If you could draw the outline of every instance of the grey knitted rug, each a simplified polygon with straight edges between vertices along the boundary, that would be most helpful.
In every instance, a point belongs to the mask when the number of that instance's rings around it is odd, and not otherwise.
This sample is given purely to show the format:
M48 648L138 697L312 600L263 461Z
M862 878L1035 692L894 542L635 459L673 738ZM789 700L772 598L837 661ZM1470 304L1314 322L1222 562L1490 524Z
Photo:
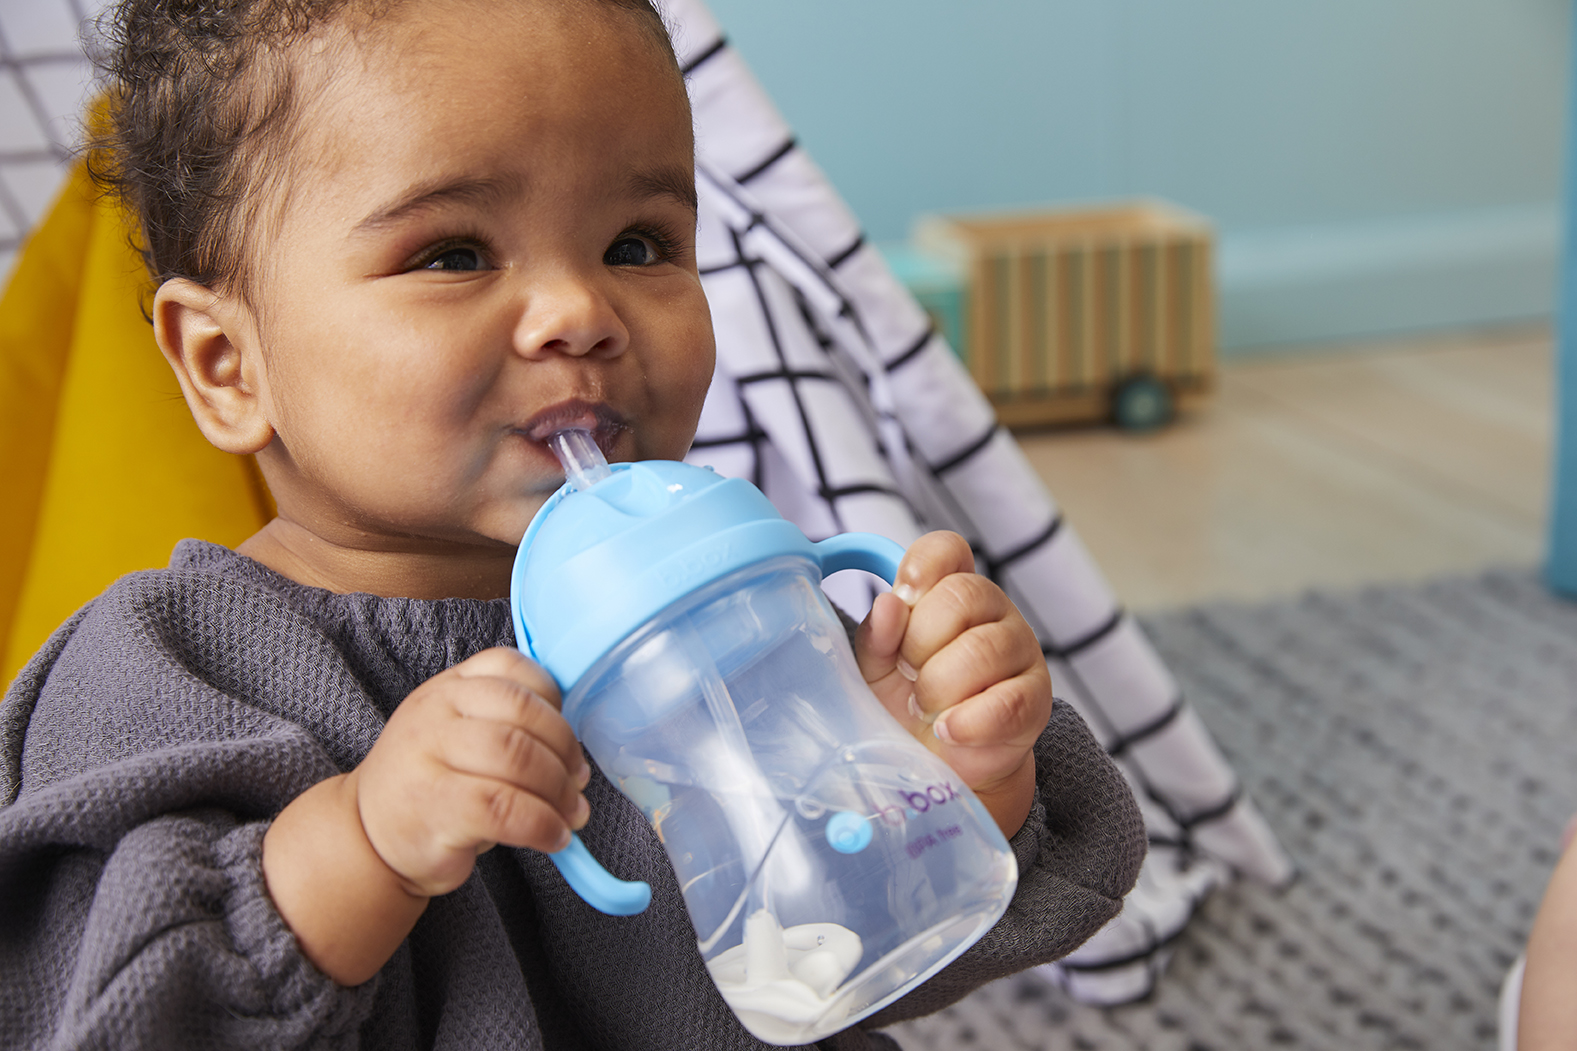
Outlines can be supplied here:
M1281 893L1241 884L1216 893L1177 941L1170 969L1149 1001L1106 1011L1083 1007L1031 974L997 982L943 1013L892 1030L908 1051L967 1048L1210 1051L1309 1048L1349 1051L1374 1048L1493 1049L1499 984L1521 946L1557 854L1561 829L1577 808L1577 608L1550 595L1530 572L1496 572L1477 577L1305 597L1267 605L1218 604L1145 618L1145 627L1301 868L1300 881Z

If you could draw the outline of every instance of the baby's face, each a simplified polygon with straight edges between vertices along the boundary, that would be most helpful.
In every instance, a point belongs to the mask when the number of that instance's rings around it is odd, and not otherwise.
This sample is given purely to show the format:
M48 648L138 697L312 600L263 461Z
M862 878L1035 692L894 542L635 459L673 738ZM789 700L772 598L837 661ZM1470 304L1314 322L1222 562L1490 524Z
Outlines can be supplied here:
M694 258L693 146L683 84L633 17L598 2L489 3L484 0L411 0L387 20L304 57L312 89L291 155L277 240L250 247L257 261L255 332L265 369L261 402L276 435L261 457L282 514L337 544L440 553L446 545L514 545L563 474L543 440L566 424L591 428L610 461L684 456L713 370L713 336Z

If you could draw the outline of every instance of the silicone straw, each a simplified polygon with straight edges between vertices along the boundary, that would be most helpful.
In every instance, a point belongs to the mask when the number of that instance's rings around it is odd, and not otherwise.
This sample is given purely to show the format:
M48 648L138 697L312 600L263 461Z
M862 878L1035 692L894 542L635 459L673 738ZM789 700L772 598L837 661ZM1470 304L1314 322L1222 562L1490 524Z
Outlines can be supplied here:
M611 470L599 447L589 431L581 428L570 428L553 433L546 443L558 458L565 471L566 481L574 491L584 491L610 475Z

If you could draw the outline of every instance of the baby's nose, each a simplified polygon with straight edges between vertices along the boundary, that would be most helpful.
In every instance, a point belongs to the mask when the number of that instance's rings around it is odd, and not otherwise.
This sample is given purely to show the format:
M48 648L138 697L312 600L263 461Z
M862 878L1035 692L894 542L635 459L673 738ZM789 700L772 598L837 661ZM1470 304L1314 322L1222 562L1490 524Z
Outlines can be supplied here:
M593 281L571 275L564 275L554 280L541 282L531 291L517 330L516 342L520 352L527 356L558 354L573 356L599 355L608 356L622 353L629 343L628 331L612 302Z

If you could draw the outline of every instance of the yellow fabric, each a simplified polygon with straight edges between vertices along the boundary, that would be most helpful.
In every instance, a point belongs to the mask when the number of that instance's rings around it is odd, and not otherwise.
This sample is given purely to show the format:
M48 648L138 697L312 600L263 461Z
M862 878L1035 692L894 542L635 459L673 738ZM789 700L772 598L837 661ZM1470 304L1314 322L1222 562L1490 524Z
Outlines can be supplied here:
M0 680L8 684L35 650L66 617L125 572L165 565L176 540L196 536L233 547L257 530L273 512L254 462L210 447L196 427L141 311L148 278L130 244L124 213L102 199L79 162L49 214L24 248L0 304L0 644L4 644Z

